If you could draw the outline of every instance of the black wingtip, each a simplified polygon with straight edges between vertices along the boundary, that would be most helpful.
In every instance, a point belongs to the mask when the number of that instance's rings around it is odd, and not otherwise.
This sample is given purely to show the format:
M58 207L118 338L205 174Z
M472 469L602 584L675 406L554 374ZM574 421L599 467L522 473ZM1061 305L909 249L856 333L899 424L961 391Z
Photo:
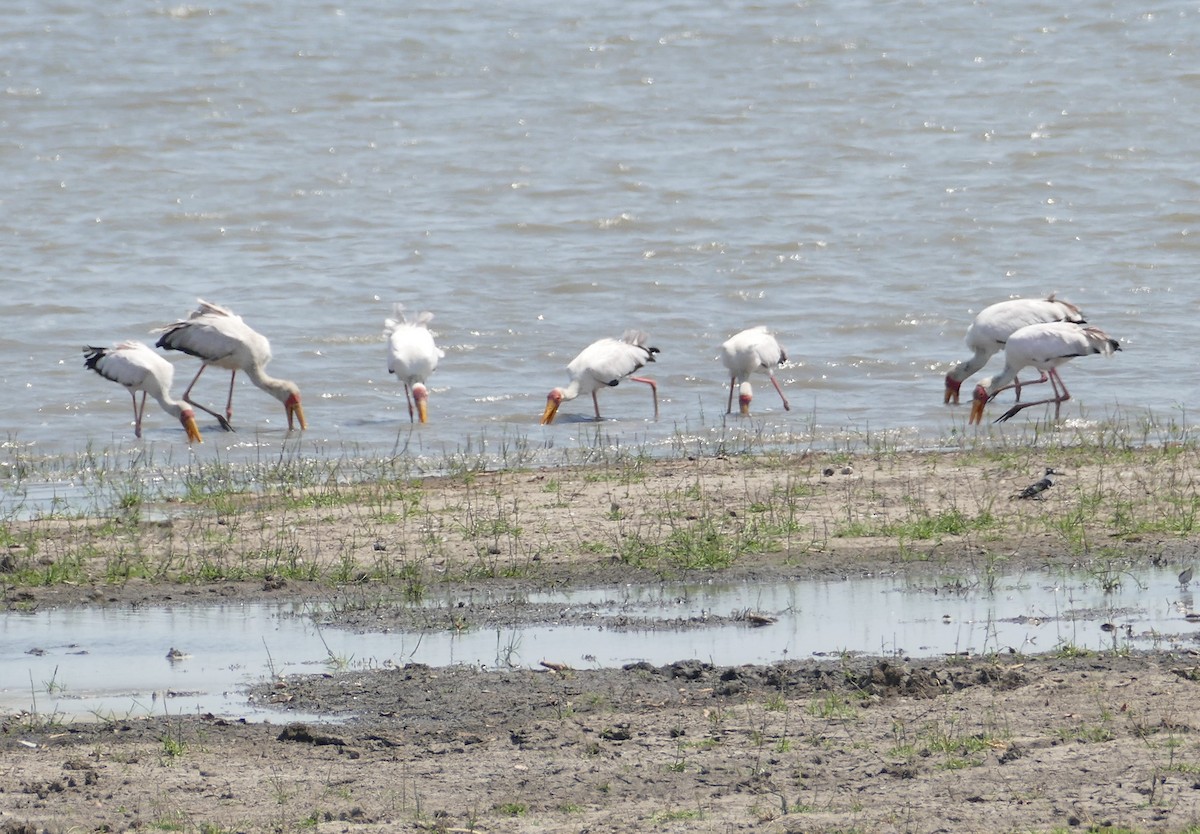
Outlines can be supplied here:
M86 346L82 349L85 355L85 367L88 369L97 370L96 366L99 361L105 355L105 349L93 346Z

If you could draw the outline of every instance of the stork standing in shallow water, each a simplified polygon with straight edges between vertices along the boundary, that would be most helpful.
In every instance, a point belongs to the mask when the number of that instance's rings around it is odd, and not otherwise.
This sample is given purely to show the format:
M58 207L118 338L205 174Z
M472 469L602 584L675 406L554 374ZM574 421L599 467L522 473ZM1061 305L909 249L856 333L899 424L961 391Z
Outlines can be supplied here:
M554 388L547 396L547 402L541 421L543 425L552 423L561 404L589 392L592 396L596 419L601 420L597 398L597 391L603 387L615 387L624 378L650 385L654 402L654 420L659 417L656 383L653 379L631 375L647 363L655 361L655 355L660 352L658 348L647 346L648 336L643 331L627 330L621 339L605 338L592 343L577 355L567 366L570 382L566 388Z
M444 357L444 352L438 349L427 325L434 318L431 312L421 312L413 322L409 322L404 315L404 305L398 303L393 306L393 318L386 319L384 332L388 339L388 371L395 374L404 387L411 423L414 418L414 401L419 423L427 423L427 404L428 392L424 382L436 368L440 358Z
M1029 366L1036 368L1048 377L1055 396L1042 400L1016 404L994 422L1004 422L1022 410L1035 405L1055 403L1055 419L1058 419L1062 402L1071 398L1057 371L1059 366L1076 357L1099 353L1107 356L1121 350L1120 344L1097 327L1080 325L1070 322L1051 322L1026 326L1009 336L1005 350L1005 368L998 377L982 380L975 389L969 423L974 424L981 423L986 403L1015 380L1019 371Z
M301 431L307 428L301 404L298 386L293 382L269 376L264 370L271 357L269 341L261 334L246 325L242 318L227 309L200 299L199 306L188 318L152 331L164 334L156 341L156 347L179 351L199 358L203 364L184 393L183 400L217 418L224 430L232 430L229 420L232 416L232 399L236 374L240 370L246 373L253 384L270 394L284 404L289 432L297 421ZM204 370L211 365L232 371L225 416L197 403L189 396Z
M731 374L730 390L726 413L732 413L734 389L738 390L740 410L741 415L749 415L753 394L750 379L751 374L757 371L766 373L780 396L785 410L790 410L790 405L774 374L774 368L787 361L786 352L771 332L764 326L757 326L737 333L721 345L720 359Z
M965 341L973 353L971 358L960 363L946 375L944 402L958 404L961 384L968 378L983 368L993 355L1003 349L1010 336L1019 329L1032 324L1064 321L1082 324L1086 323L1079 308L1068 302L1056 299L1053 293L1045 299L1014 299L995 303L981 310L968 328ZM1044 374L1040 380L1025 382L1013 381L1019 401L1021 385L1047 381Z
M185 407L170 394L174 376L173 365L142 342L126 341L109 348L89 346L84 347L85 367L94 371L103 377L124 386L132 395L135 420L135 437L142 437L142 424L147 394L154 398L163 410L180 421L190 442L203 442L195 421L194 412ZM138 391L142 394L140 407L137 398Z

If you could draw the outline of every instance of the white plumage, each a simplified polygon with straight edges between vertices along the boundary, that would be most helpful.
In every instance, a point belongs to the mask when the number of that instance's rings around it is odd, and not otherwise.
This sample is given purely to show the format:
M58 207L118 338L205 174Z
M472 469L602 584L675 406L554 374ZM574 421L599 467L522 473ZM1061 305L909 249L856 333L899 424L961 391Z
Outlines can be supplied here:
M109 348L89 346L84 347L85 366L107 379L124 386L131 393L135 419L135 436L141 438L142 424L147 394L155 399L163 409L181 422L189 441L203 442L196 424L193 410L184 407L169 391L173 383L174 371L173 365L142 342L126 341ZM142 394L140 407L137 396L138 391Z
M961 383L983 368L993 355L1003 349L1010 336L1019 329L1032 324L1062 321L1084 324L1085 321L1078 307L1068 302L1056 299L1053 293L1045 299L1013 299L992 304L978 313L966 333L966 344L973 352L972 357L960 363L946 375L944 402L958 404ZM1028 383L1013 381L1019 401L1021 386ZM1045 375L1036 382L1047 381Z
M731 413L734 389L738 388L741 415L750 415L749 407L753 396L750 376L755 372L766 373L780 396L785 410L790 410L790 405L774 374L774 368L787 361L786 351L766 326L757 326L737 333L722 344L720 350L720 359L731 375L727 413Z
M224 429L231 431L232 399L236 374L239 370L245 372L253 384L270 394L284 404L289 430L293 429L293 420L298 421L300 429L307 429L297 385L290 381L271 377L264 370L271 357L270 345L266 337L249 327L240 316L227 309L200 299L199 306L188 318L155 330L163 334L156 343L157 347L179 351L199 358L203 364L183 395L183 400L216 417ZM189 395L203 372L210 365L230 370L231 378L225 416L195 402Z
M437 347L427 324L434 318L431 312L420 312L414 322L409 322L404 315L404 305L398 303L393 306L393 318L386 319L384 333L388 340L388 371L397 375L399 381L403 383L411 422L414 414L414 400L420 424L427 422L427 389L424 383L436 368L439 360L444 357L444 352Z
M1055 369L1073 358L1098 353L1108 356L1121 349L1120 344L1097 327L1080 325L1072 322L1051 322L1025 326L1010 335L1005 350L1005 367L1001 375L981 381L975 390L969 422L973 425L982 421L985 404L998 393L1013 384L1020 370L1031 365L1049 378L1055 396L1042 400L1016 404L995 421L1002 423L1024 409L1038 404L1055 403L1055 419L1059 416L1060 406L1071 397Z
M578 354L567 366L570 382L566 388L555 388L547 396L547 404L540 423L548 424L553 421L561 403L588 393L592 395L596 420L601 419L597 399L597 391L603 387L614 387L624 378L650 385L654 404L654 416L657 421L659 414L656 382L651 379L631 375L647 363L655 361L655 355L660 352L657 348L646 346L648 336L643 331L627 330L620 339L606 338L595 341Z

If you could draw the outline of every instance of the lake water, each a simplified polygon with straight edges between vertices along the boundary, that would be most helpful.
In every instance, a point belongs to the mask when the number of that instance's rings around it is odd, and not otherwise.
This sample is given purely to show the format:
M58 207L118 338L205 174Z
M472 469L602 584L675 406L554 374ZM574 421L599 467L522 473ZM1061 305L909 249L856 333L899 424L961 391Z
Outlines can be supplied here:
M1198 348L1200 181L1194 151L1200 128L1200 9L1105 2L1070 10L1053 3L721 2L384 2L30 2L11 3L0 23L6 53L0 97L0 249L5 265L0 323L0 426L11 454L53 455L133 445L129 396L83 368L80 346L138 338L192 310L197 296L231 307L273 341L272 373L299 382L311 430L294 442L299 455L438 455L511 444L546 450L598 443L654 448L746 432L799 438L887 433L918 444L963 431L967 409L942 406L942 375L965 354L962 335L974 312L997 299L1059 292L1126 346L1116 357L1079 359L1062 371L1075 398L1063 408L1070 426L1121 416L1183 421ZM564 366L590 340L644 328L657 346L662 418L653 424L646 387L632 383L602 393L603 435L590 425L591 403L576 400L550 428L537 425L547 390L566 381ZM435 312L434 330L447 355L432 380L431 422L410 436L402 390L386 372L381 326L394 301ZM776 329L794 362L780 374L794 408L785 414L766 382L757 384L756 419L725 427L725 379L715 351L730 333L760 322ZM236 395L236 436L202 418L206 444L189 452L179 425L150 405L144 441L183 461L275 448L282 437L283 406L243 382ZM196 396L223 404L228 376L211 371ZM1036 407L996 432L1023 432L1048 413ZM175 354L178 392L194 374L195 361Z

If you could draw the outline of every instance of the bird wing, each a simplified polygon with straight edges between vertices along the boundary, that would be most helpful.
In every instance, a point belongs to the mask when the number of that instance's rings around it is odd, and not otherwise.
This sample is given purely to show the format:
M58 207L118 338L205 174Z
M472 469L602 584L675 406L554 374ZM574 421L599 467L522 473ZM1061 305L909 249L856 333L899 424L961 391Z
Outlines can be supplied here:
M1094 326L1086 326L1081 328L1090 348L1090 352L1103 354L1107 356L1121 350L1121 344L1099 328Z
M598 385L610 386L641 368L647 361L653 361L652 351L656 353L658 349L648 348L636 341L640 336L643 343L645 339L645 334L631 332L626 334L636 340L605 338L594 342L582 351L568 366L568 372L572 378L580 381L583 393L592 390Z
M197 299L199 307L190 314L189 318L198 318L204 316L218 316L231 318L241 321L241 317L234 313L229 309L206 301L203 299Z
M1051 292L1048 296L1045 301L1049 303L1057 305L1060 309L1060 320L1083 324L1086 323L1081 310L1078 306L1071 303L1065 300L1057 299L1055 292Z
M152 390L156 388L167 392L173 381L174 367L142 342L123 342L112 347L106 348L88 346L83 349L85 356L85 366L107 379L133 390Z
M202 317L197 317L171 324L157 331L162 334L156 342L156 347L179 351L217 365L237 352L240 343L226 332L213 320Z
M1065 302L1055 301L1052 296L1048 299L1014 299L990 305L980 312L968 328L966 342L972 349L989 345L1002 349L1010 337L1019 329L1031 325L1069 320L1072 310L1077 320L1079 309Z
M722 344L720 358L724 365L733 374L747 376L755 370L769 370L787 360L785 351L771 332L766 326L760 325L739 332Z
M647 361L654 361L653 355L660 352L658 348L647 346L649 337L646 332L634 329L628 329L623 334L620 341L633 346L639 348L647 354Z
M1006 349L1007 365L1023 367L1029 365L1043 369L1060 365L1073 358L1098 353L1109 355L1121 348L1118 343L1097 327L1080 325L1072 322L1056 321L1027 326L1012 334Z
M241 317L224 308L201 300L199 308L187 318L154 331L162 334L156 343L156 347L183 352L209 363L224 367L243 367L256 362L261 368L271 360L270 342L264 336L247 325Z
M753 346L759 367L768 371L786 361L786 353L773 334L764 328Z
M646 344L649 338L648 334L643 331L630 329L625 331L620 341L634 348L634 356L638 363L633 370L637 370L646 363L656 361L655 355L661 352L658 348Z

